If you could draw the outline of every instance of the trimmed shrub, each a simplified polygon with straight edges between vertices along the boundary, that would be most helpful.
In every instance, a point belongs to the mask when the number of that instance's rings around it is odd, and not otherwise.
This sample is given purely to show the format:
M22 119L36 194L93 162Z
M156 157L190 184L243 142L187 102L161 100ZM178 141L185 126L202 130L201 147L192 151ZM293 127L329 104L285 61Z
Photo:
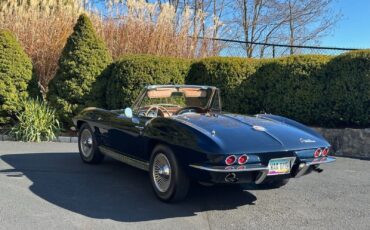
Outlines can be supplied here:
M31 99L27 100L22 100L21 105L23 110L17 114L18 123L12 128L9 134L17 140L26 141L38 142L43 141L49 141L57 137L55 136L60 130L59 122L56 117L55 110L50 108L46 103L38 100Z
M244 97L241 103L250 105L248 113L258 113L265 112L284 116L308 124L317 124L320 120L322 112L320 108L321 102L323 100L324 88L321 82L325 70L325 66L331 58L327 56L311 55L300 55L276 59L272 59L265 62L256 72L252 79L248 83L243 83L242 87L246 88Z
M13 35L8 30L0 30L0 124L8 123L15 117L15 113L21 110L20 101L28 97L28 84L32 77L32 65L31 61Z
M324 125L335 126L353 126L370 127L370 50L363 50L346 53L335 57L329 62L326 68L326 75L323 81L324 89L326 93L323 98L323 119Z
M114 67L114 63L112 63L106 67L101 74L97 77L95 82L92 84L91 93L91 97L88 102L89 105L94 107L103 108L107 108L106 96L107 86L110 77L112 72L112 68Z
M49 84L48 98L51 104L57 109L59 117L63 123L71 124L71 118L79 112L84 107L89 106L89 102L92 102L91 88L96 79L112 60L110 55L104 43L96 34L90 19L83 13L79 18L70 37L68 39L59 61L59 68L54 78Z
M106 104L109 109L116 109L123 108L126 106L131 106L144 86L155 84L183 84L190 67L190 60L164 57L159 57L148 55L127 55L112 64L109 75L110 75L107 85L106 92Z
M247 104L241 104L240 102L245 95L244 90L240 85L254 74L259 63L258 61L252 59L220 57L214 57L212 58L208 58L202 59L192 64L189 74L186 79L186 84L208 85L215 86L221 89L223 111L224 110L231 112L249 111Z

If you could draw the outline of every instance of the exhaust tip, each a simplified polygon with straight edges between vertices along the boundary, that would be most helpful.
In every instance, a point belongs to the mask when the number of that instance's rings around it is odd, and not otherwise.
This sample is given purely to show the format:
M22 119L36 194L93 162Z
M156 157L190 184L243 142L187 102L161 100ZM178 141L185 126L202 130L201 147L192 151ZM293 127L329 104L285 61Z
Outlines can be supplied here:
M225 181L229 183L234 183L238 181L238 178L237 178L235 173L230 173L225 177Z

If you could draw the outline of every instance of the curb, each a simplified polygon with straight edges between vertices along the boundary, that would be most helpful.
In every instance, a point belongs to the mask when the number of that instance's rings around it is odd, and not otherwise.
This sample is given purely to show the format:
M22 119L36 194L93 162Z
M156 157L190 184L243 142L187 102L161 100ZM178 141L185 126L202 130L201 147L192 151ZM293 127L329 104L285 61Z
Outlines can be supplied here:
M60 136L56 138L48 142L52 142L69 143L78 143L78 137L76 137ZM15 141L14 138L12 138L7 135L0 135L0 141Z

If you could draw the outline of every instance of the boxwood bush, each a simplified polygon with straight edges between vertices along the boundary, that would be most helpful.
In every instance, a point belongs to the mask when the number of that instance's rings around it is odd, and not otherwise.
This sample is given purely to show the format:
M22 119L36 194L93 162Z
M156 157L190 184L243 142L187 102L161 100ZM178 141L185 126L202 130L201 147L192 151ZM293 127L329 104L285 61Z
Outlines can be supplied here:
M333 126L341 126L370 127L370 50L363 50L346 53L335 57L326 65L326 74L323 80L324 89L325 93L322 99L324 103L322 107L322 119L325 123L322 125Z
M127 55L114 62L110 67L109 80L107 81L106 94L106 104L109 109L119 109L127 106L131 106L144 86L154 84L184 84L184 80L189 70L191 61L183 59L163 57L159 57L148 55Z
M199 60L193 63L186 79L186 84L211 85L220 88L222 97L223 109L230 112L236 112L247 111L248 104L242 104L240 103L245 94L244 89L240 87L241 84L254 74L259 63L258 61L253 59L221 57L213 57Z
M263 112L281 115L294 119L307 124L315 124L320 123L320 118L322 113L321 102L324 98L325 90L321 80L324 75L326 65L331 58L327 56L311 55L302 55L298 56L292 56L276 59L269 60L262 64L250 81L242 84L242 88L246 88L244 96L240 104L249 104L249 113L259 113Z
M15 116L15 115L21 108L20 102L28 97L28 85L32 77L32 65L31 61L13 35L8 30L0 30L0 124L9 123Z
M73 32L68 39L59 61L59 68L54 78L49 84L48 100L57 110L59 117L63 123L71 124L71 118L79 112L84 107L88 106L92 99L91 91L92 85L105 68L111 63L112 59L104 43L96 34L90 19L83 13L79 18L74 28Z

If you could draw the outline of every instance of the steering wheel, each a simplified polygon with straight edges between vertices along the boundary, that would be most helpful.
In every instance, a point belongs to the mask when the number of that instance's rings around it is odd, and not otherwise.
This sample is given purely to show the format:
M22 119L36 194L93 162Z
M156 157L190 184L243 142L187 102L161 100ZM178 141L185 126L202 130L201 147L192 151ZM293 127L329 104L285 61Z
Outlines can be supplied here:
M206 111L206 110L200 107L190 106L191 107L186 107L182 108L175 112L177 113L174 114L179 115L190 112L199 113L205 113Z
M151 106L145 111L144 116L146 116L147 117L150 111L154 110L155 108L156 112L156 115L157 117L160 111L162 115L160 116L164 117L164 112L168 114L168 116L171 116L171 114L165 107L156 105L153 105Z

